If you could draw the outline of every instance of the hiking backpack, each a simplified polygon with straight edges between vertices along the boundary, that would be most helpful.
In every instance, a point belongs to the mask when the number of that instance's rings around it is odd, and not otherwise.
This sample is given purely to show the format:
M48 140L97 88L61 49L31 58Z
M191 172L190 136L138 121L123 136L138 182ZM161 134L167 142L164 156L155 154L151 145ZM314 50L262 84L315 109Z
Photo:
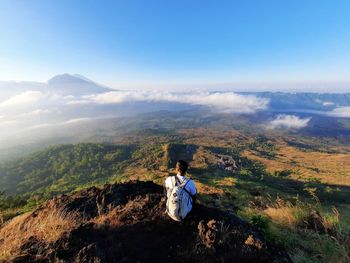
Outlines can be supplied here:
M189 191L185 188L187 184L191 179L184 179L183 182L180 182L176 175L175 178L175 186L171 189L171 193L169 194L167 198L166 209L167 214L174 220L177 221L182 221L192 209L192 202L193 204L192 196Z

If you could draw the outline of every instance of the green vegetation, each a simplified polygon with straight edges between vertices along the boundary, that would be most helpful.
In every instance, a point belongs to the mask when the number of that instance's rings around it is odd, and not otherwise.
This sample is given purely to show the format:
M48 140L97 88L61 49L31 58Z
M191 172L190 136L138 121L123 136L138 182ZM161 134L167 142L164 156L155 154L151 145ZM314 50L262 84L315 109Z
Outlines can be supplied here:
M4 191L0 197L0 209L4 210L12 209L16 207L29 206L31 207L36 204L53 196L64 193L68 193L81 188L109 182L112 178L116 179L120 175L123 168L130 159L132 152L136 146L122 146L98 144L78 144L76 145L65 145L53 146L43 151L38 152L16 161L4 164L0 166L0 186L2 191Z
M258 135L253 142L248 145L249 149L250 149L256 152L258 155L263 156L269 159L274 159L276 156L276 152L277 148L276 147L276 143L275 143L267 138L267 137L262 135Z
M349 260L350 206L350 181L342 169L347 169L345 159L350 158L349 149L330 144L325 148L326 143L312 138L302 137L299 142L296 138L238 132L222 131L201 128L195 129L189 124L191 128L170 132L154 129L135 130L117 144L97 144L91 143L53 146L15 161L0 164L0 220L5 220L29 210L55 195L67 193L94 185L132 180L152 180L160 185L171 171L177 159L184 159L190 162L189 176L196 181L199 191L199 201L237 214L265 233L270 241L287 249L295 262L345 262ZM217 154L231 155L239 169L235 172L220 170L217 166ZM340 170L335 170L339 166L332 162L344 163ZM324 161L314 163L315 159ZM157 123L150 119L153 126Z

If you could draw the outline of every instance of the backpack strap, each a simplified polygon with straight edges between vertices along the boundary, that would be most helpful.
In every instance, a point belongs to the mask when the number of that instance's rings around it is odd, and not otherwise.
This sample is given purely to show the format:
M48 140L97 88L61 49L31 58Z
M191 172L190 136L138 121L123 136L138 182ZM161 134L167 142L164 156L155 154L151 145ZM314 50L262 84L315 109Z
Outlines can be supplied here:
M171 175L172 178L173 176L175 180L173 180L175 181L171 180L173 185L173 188L178 185L179 185L180 187L181 183L178 177L176 176L178 175Z
M182 182L181 184L180 180L176 174L175 176L175 180L177 184L177 185L181 186Z
M187 178L187 180L183 187L182 187L184 191L188 193L191 198L193 198L194 195L191 194L186 188L186 187L188 183L188 182L192 180L190 177L188 180Z

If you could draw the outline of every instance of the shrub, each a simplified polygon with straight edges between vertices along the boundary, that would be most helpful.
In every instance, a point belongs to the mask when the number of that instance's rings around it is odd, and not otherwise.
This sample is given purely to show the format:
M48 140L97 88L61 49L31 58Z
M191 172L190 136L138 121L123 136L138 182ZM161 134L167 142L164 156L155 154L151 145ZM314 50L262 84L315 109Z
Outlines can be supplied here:
M252 225L256 227L265 232L266 232L269 226L269 221L267 217L259 214L253 214L252 216L251 214L250 220L249 220Z

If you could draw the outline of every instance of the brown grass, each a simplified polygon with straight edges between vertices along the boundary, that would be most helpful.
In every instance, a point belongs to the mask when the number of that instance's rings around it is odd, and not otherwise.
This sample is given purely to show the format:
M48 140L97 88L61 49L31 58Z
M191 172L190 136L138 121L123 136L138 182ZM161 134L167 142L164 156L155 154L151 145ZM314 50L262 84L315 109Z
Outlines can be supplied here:
M215 183L217 186L236 186L238 180L236 178L232 177L227 177L221 180L216 180Z
M341 230L340 227L340 214L338 210L334 207L332 208L332 212L330 213L321 212L322 208L320 203L312 204L305 203L297 200L295 205L288 201L285 201L280 198L277 198L276 202L270 205L263 211L272 221L278 225L294 230L298 228L310 227L310 220L314 223L315 219L323 231L324 229L326 233L333 235L340 235Z
M213 186L209 186L198 181L195 181L196 186L198 193L213 194L224 194L224 190L221 189Z
M73 212L69 213L63 210L50 210L46 211L41 211L35 218L30 212L16 217L4 225L0 230L0 261L7 260L19 255L21 246L26 243L29 239L33 238L39 241L47 244L56 241L64 233L73 229L78 225L77 214Z
M319 152L306 152L290 146L281 145L277 154L276 159L269 159L259 156L253 151L245 151L243 155L253 160L260 161L266 166L268 171L270 172L286 170L292 170L293 172L291 175L292 178L297 180L306 181L312 179L317 179L324 183L336 185L350 186L350 153L333 153L331 154Z
M116 208L111 211L107 213L101 215L90 220L90 222L91 222L97 225L107 225L111 227L118 227L122 225L124 223L119 220L119 213L118 208Z
M294 215L296 211L295 212L296 209L292 207L285 207L277 208L273 207L269 207L263 211L269 217L275 222L278 224L286 226L289 228L293 228L297 225L297 221Z
M282 198L277 198L275 202L269 205L263 212L277 224L291 229L295 229L303 223L306 219L310 213L309 208L305 207L303 203L299 202L295 205L288 201L284 201Z

